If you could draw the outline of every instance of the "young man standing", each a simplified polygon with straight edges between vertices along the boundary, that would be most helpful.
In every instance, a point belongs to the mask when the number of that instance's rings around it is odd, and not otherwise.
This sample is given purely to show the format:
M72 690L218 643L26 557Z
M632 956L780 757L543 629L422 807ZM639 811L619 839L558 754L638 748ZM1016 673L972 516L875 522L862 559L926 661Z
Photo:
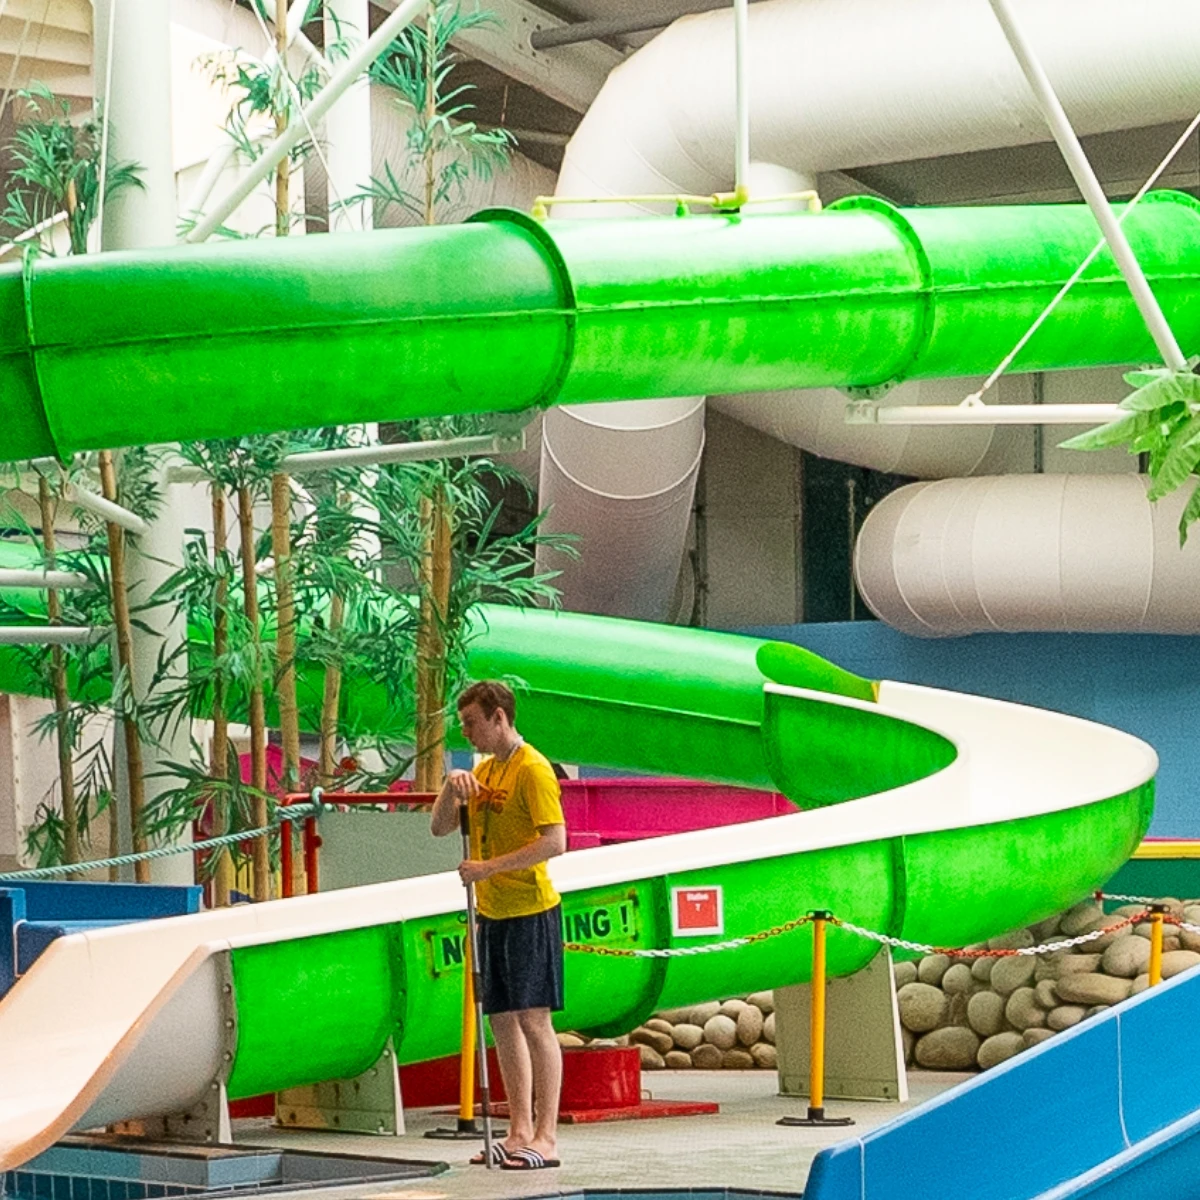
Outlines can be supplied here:
M487 756L472 771L452 770L434 805L431 830L438 837L458 830L460 806L468 806L471 856L458 867L464 884L474 883L479 917L480 964L484 1010L489 1016L510 1109L510 1131L499 1149L502 1169L529 1170L558 1166L556 1135L562 1068L561 1051L551 1023L551 1013L563 1008L563 960L560 898L547 877L546 861L566 850L566 833L558 781L548 759L523 741L515 726L515 700L512 691L500 682L476 682L459 696L457 705L462 732L476 751Z

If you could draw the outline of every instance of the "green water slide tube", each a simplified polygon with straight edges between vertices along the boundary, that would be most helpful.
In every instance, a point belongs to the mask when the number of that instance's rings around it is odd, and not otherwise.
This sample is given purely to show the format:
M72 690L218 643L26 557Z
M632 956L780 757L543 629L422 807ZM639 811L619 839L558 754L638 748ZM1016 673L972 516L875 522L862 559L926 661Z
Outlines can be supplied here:
M519 726L545 752L565 759L778 788L806 811L769 821L575 853L555 862L569 940L607 949L658 948L749 936L819 907L880 933L943 945L967 944L1057 911L1102 884L1136 847L1150 820L1155 755L1135 738L1087 722L985 699L885 683L875 703L875 686L793 646L738 636L578 615L490 608L478 612L479 633L469 662L474 676L510 678L519 690ZM322 989L335 985L378 999L376 1042L358 1042L363 1062L390 1029L402 1062L453 1052L458 1034L462 914L456 910L301 942L280 942L232 952L240 1042L229 1086L241 1095L314 1073L305 1048L319 1043L325 1053L349 1034L335 1019L280 1046L287 1011L312 1010ZM568 954L566 1028L621 1033L654 1010L727 993L804 981L811 970L809 933L801 930L720 953L667 959ZM700 939L672 933L672 890L716 886L723 890L723 933ZM879 947L859 936L834 928L829 939L830 971L842 975L863 967Z
M539 222L512 211L490 211L461 226L234 243L59 259L34 257L0 272L0 390L6 420L3 457L10 461L89 449L447 413L509 411L565 403L832 385L868 388L904 379L990 372L1098 241L1097 227L1085 206L901 209L859 197L810 214ZM1014 369L1035 370L1150 361L1155 350L1110 256L1102 253L1019 357ZM1200 205L1177 192L1150 195L1125 223L1132 243L1184 349L1200 343Z
M0 380L8 461L99 447L378 419L641 397L827 385L860 386L991 369L1094 245L1097 230L1083 207L904 210L858 199L824 214L538 223L512 213L489 213L462 227L55 260L34 259L0 275ZM610 951L677 948L751 936L819 907L881 934L946 945L968 943L1058 910L1100 884L1126 859L1149 825L1156 758L1141 741L1089 722L977 697L859 679L789 645L576 615L480 610L471 670L519 684L522 732L556 758L780 788L798 812L772 820L571 853L552 863L570 941ZM457 1048L462 979L462 891L453 873L60 938L0 1005L0 1166L7 1167L68 1129L184 1108L208 1094L217 1073L233 1097L362 1072L390 1041L402 1062L438 1057ZM812 939L803 928L715 953L666 958L569 954L564 1027L617 1032L659 1007L807 980ZM1145 361L1154 351L1112 262L1100 257L1016 365L1027 370ZM1167 192L1138 208L1126 226L1184 347L1200 336L1200 228L1195 201ZM721 931L696 937L672 926L675 889L721 888ZM845 975L870 960L876 943L837 927L829 938L830 971ZM167 1079L172 1097L148 1095Z
M518 689L520 727L545 752L567 759L780 789L798 805L793 816L572 853L552 862L569 941L603 951L691 947L761 933L817 908L881 934L945 946L969 943L1057 911L1103 883L1129 855L1149 826L1156 761L1151 749L1128 735L1082 720L972 696L859 678L791 645L739 636L578 615L488 607L476 611L471 673L510 678ZM459 1040L464 919L461 887L452 873L62 939L0 1006L0 1162L7 1138L26 1147L111 1114L144 1115L151 1100L129 1080L171 1078L202 1093L212 1077L186 1069L171 1055L196 1026L237 1031L212 1051L234 1098L324 1079L352 1077L373 1064L390 1041L402 1063L452 1054ZM715 953L667 958L569 952L563 1028L620 1033L662 1007L805 981L811 972L811 935L801 928ZM121 988L94 998L100 1009L129 1004L131 1027L151 1022L141 1049L96 1051L95 1072L129 1063L111 1078L88 1075L89 1109L62 1102L62 1115L25 1136L5 1131L5 1092L29 1085L22 1072L22 1005L37 1023L39 989L61 986L73 953L86 957L84 990L111 958L121 968ZM720 931L698 937L672 927L674 891L720 887L724 917ZM848 929L832 928L828 948L830 973L844 975L865 966L879 946ZM214 956L227 961L228 995L211 989L212 1012L200 1020L195 992L180 984ZM150 972L143 1002L134 975ZM103 1031L123 1028L109 1012Z

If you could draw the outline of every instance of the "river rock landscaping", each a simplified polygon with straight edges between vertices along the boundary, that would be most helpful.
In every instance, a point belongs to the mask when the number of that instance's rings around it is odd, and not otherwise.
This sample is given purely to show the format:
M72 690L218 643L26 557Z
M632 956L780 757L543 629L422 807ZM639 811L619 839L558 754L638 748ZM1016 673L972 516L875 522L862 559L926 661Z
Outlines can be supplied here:
M893 965L906 1064L929 1070L986 1070L1149 987L1150 923L1146 921L1105 933L1081 945L1034 956L964 957L934 954ZM643 1069L776 1069L774 998L768 991L658 1013L630 1033L619 1038L591 1039L571 1032L558 1035L562 1045L637 1045ZM1099 931L1145 911L1146 905L1126 904L1106 914L1099 903L1090 899L1054 917L965 949L972 951L1027 948ZM1162 972L1164 980L1200 964L1200 935L1168 924L1164 928ZM1169 914L1200 926L1200 900L1182 900L1163 899Z
M1149 987L1150 929L1149 921L1107 932L1081 945L1038 955L962 958L937 953L895 964L894 971L906 1062L924 1069L958 1071L990 1068ZM1145 904L1128 904L1106 914L1098 902L1089 900L1047 920L966 949L975 950L1021 949L1099 931L1145 911ZM1162 973L1164 980L1200 964L1200 935L1168 924L1164 926ZM1165 899L1169 914L1200 925L1200 900Z

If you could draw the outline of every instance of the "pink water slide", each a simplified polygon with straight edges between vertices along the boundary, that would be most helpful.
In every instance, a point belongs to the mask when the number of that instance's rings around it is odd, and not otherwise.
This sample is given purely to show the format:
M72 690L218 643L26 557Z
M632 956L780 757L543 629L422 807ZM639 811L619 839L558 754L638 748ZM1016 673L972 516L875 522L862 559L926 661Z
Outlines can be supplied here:
M561 782L570 850L579 849L747 822L797 812L795 806L779 793L678 779L632 777L571 780Z

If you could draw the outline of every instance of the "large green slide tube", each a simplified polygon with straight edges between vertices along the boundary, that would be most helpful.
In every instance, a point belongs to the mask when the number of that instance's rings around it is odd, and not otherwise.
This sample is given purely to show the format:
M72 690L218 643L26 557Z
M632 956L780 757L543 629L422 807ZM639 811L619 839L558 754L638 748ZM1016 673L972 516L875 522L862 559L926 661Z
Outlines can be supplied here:
M822 214L539 222L513 211L486 211L462 226L181 247L71 259L37 258L0 272L0 396L6 421L0 459L11 461L99 448L363 421L662 396L824 386L876 386L901 379L987 372L1006 354L1099 239L1085 206L896 209L876 199L842 200ZM1018 371L1121 364L1154 359L1153 346L1110 256L1100 256L1015 363ZM1161 191L1148 197L1125 223L1134 248L1186 351L1200 344L1200 203L1182 194Z

